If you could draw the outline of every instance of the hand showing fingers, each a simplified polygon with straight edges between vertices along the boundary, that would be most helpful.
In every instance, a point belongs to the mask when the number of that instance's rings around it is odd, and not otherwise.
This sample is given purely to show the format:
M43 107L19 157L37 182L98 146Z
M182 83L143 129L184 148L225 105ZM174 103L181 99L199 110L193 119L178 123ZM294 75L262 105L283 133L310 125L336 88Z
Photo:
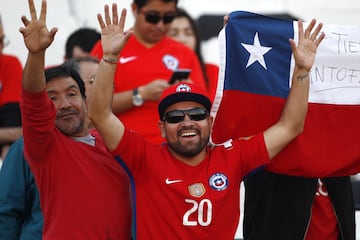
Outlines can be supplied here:
M38 19L37 16L35 6L33 0L29 0L29 6L31 19L30 21L26 16L22 16L21 19L25 27L21 27L19 31L23 34L24 42L28 50L32 53L36 53L41 52L48 48L53 41L56 33L58 29L57 28L53 28L49 31L46 25L46 14L47 4L45 0L42 1L40 16Z
M298 43L297 47L294 40L290 39L290 43L295 60L296 66L301 69L305 69L308 71L310 71L315 59L317 49L323 39L324 39L325 35L324 33L320 33L323 25L320 23L316 26L315 30L313 30L317 20L313 19L308 26L304 32L303 28L303 24L302 20L298 20L298 30L299 34Z
M101 39L104 56L107 55L117 56L125 44L127 40L131 33L131 31L124 33L124 29L126 14L126 9L122 9L121 14L119 20L117 6L114 2L112 5L112 17L110 14L109 5L104 5L104 17L100 14L97 15L98 20L101 30L101 35L102 35Z

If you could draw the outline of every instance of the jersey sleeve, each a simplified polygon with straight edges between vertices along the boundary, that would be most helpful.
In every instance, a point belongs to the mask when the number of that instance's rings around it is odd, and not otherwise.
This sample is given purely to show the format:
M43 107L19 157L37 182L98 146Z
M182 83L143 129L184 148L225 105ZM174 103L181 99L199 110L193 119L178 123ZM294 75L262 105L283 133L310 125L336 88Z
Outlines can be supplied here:
M270 158L267 151L263 135L263 133L259 133L259 134L252 136L244 138L240 138L234 141L233 143L236 150L237 158L240 160L236 163L240 166L241 172L245 175L259 167L264 166L270 163Z

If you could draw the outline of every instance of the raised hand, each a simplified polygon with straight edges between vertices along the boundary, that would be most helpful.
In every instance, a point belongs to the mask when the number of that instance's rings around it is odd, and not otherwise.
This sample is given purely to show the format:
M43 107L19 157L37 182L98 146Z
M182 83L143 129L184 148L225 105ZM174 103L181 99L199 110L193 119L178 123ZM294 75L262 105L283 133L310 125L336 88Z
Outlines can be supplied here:
M49 31L46 25L46 20L47 2L44 0L42 0L40 16L38 19L37 16L35 6L33 0L28 0L29 8L31 17L31 21L26 16L22 16L21 19L25 27L21 27L20 30L23 36L25 45L30 53L37 53L45 51L50 45L53 41L56 33L58 29L57 28L53 28Z
M120 53L131 33L131 31L124 33L124 29L126 14L126 9L122 9L120 18L119 20L117 6L114 2L112 5L112 20L109 12L109 6L107 5L104 6L104 20L100 13L97 16L98 20L101 30L101 40L103 51L103 56L118 56Z
M314 18L310 23L304 33L303 28L303 24L302 20L298 20L298 28L299 34L298 43L297 47L294 40L292 39L289 40L295 60L296 66L301 69L306 69L304 70L310 71L315 59L317 49L322 40L324 39L325 35L323 32L319 35L322 27L322 23L319 23L316 28L312 33L312 31L316 23Z

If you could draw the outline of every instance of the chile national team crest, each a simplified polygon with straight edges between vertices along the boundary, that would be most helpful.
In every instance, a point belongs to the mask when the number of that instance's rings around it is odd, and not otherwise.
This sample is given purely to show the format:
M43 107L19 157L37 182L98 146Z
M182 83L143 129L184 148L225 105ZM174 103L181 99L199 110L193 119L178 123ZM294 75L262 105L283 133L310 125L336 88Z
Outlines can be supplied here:
M173 71L177 69L179 64L179 60L175 57L171 55L167 54L163 56L162 60L166 67L168 69Z
M224 174L220 173L216 173L212 175L209 180L209 185L214 189L218 191L221 191L226 189L228 185L228 179Z

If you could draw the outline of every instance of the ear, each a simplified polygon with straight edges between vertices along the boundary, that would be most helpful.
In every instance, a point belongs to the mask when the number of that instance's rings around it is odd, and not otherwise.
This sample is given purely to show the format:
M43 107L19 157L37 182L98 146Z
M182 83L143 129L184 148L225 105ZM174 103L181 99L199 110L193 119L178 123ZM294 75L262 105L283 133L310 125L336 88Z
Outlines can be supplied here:
M213 120L214 122L213 116L209 116L209 120L208 118L210 129L210 134L212 134L213 128Z
M165 125L164 121L159 120L158 122L158 126L162 137L165 138L166 136Z

